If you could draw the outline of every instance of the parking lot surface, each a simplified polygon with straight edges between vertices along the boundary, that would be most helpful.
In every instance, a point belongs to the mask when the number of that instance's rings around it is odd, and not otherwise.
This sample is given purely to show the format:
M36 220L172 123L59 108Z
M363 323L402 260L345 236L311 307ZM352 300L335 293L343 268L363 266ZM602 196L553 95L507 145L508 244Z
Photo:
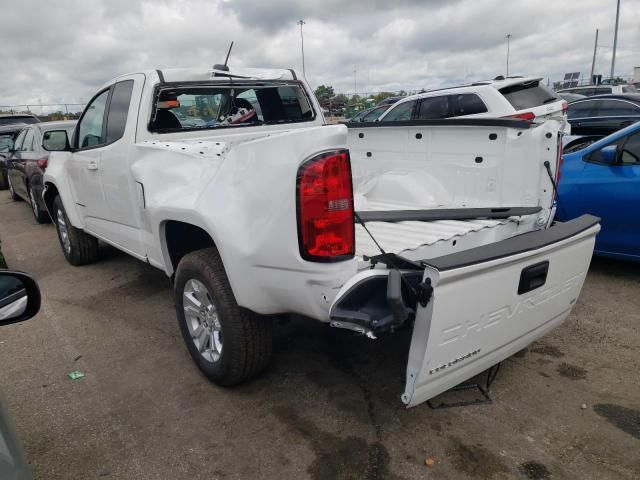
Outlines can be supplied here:
M99 262L83 267L71 267L63 258L53 225L36 225L27 204L9 200L5 191L0 192L0 238L9 267L34 273L43 291L42 311L32 320L0 329L0 389L38 479L240 479L257 478L300 479L465 479L521 478L528 479L640 479L640 265L595 258L577 306L563 326L530 347L528 353L505 360L491 390L492 404L433 410L426 405L406 410L400 401L410 331L373 341L298 317L277 326L274 361L266 373L252 382L229 390L210 384L194 366L182 341L175 316L170 280L162 272L104 245ZM76 369L86 377L71 381L66 374Z

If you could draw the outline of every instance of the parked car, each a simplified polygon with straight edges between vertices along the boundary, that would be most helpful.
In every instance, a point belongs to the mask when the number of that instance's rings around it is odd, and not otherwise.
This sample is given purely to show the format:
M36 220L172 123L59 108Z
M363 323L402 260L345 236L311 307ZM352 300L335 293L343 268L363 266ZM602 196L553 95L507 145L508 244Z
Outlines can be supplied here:
M597 135L606 136L630 125L640 120L640 94L629 94L625 95L600 95L587 98L570 103L568 109L568 118L571 125L571 132L575 135Z
M557 92L558 96L570 103L574 101L583 99L588 97L584 95L579 94L575 93L565 92Z
M41 122L35 115L29 114L0 114L0 126L15 124L31 124Z
M15 141L20 131L27 125L22 123L15 123L0 127L0 190L8 189L7 163L6 162L11 153Z
M0 270L0 327L11 324L24 321L36 315L40 308L40 292L37 282L29 275L22 272ZM1 397L0 398L0 478L15 480L32 480L32 470L27 461L24 452L10 421Z
M348 122L372 122L377 120L383 113L389 109L389 105L381 105L363 111L348 120Z
M586 96L591 96L609 94L633 94L638 92L635 86L631 84L627 84L625 85L593 85L574 87L563 89L557 91L558 94L566 94L564 93L578 94Z
M43 189L42 176L47 167L49 155L49 148L57 149L64 148L67 137L71 137L76 121L55 121L37 123L29 125L22 129L15 141L11 154L7 159L8 184L11 198L16 201L22 199L28 202L38 223L44 223L50 220L42 196ZM61 130L67 132L64 136L56 132Z
M306 81L293 70L221 69L150 70L118 77L99 89L83 112L70 145L51 155L45 175L45 203L55 222L63 255L71 265L84 265L98 259L98 238L163 271L173 279L176 311L182 334L194 362L210 380L222 386L244 382L267 367L272 351L272 315L295 313L373 338L413 326L403 402L412 407L491 367L551 330L566 318L580 292L592 253L599 219L589 216L552 227L554 195L551 181L559 169L561 117L536 124L516 119L465 118L387 125L374 123L325 125L318 102ZM188 102L207 107L193 113L207 122L206 128L186 128L169 111ZM260 108L253 108L248 98L256 98ZM377 238L382 252L367 234Z
M405 97L396 104L379 118L380 122L419 120L429 120L455 117L480 118L506 117L534 121L540 121L555 117L566 120L567 102L542 83L540 78L509 77L505 78L500 77L490 81L477 82L469 85L440 89Z
M561 221L566 221L587 213L600 216L602 229L596 239L595 254L629 260L640 261L640 215L636 214L637 207L640 203L640 123L636 123L609 136L597 140L592 137L584 137L566 145L558 191L558 205L557 218Z

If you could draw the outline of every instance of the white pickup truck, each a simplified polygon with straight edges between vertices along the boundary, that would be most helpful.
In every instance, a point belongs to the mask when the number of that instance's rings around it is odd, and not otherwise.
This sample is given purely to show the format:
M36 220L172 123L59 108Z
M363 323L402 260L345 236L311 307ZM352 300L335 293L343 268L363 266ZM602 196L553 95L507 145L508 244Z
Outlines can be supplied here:
M272 314L295 313L373 337L412 327L403 403L415 406L507 358L561 323L567 317L582 288L600 221L590 215L552 226L555 183L559 166L562 119L536 124L514 119L454 119L381 124L325 125L320 107L307 83L292 70L214 69L153 70L121 76L105 84L90 101L65 148L50 156L43 197L57 229L64 256L75 266L96 260L99 239L166 272L174 280L176 312L185 342L196 364L209 379L220 385L234 385L255 375L267 366L272 352ZM61 150L66 131L49 132L45 148Z

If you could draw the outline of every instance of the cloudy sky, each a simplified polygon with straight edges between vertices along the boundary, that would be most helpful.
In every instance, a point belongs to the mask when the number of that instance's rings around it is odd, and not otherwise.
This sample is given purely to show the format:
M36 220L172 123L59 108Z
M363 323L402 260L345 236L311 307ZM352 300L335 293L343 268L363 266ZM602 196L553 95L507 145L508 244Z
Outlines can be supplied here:
M304 28L306 72L311 85L330 84L339 92L354 92L354 68L358 92L439 87L446 84L490 78L506 71L506 34L511 33L510 73L560 79L566 71L590 72L595 29L601 29L596 72L609 75L615 17L615 0L550 1L546 0L395 0L150 0L1 0L0 57L0 105L35 103L85 103L100 84L119 74L146 68L206 66L223 61L230 40L235 40L230 65L301 69L299 18L306 21ZM622 0L616 69L618 75L631 77L634 66L640 66L640 0Z

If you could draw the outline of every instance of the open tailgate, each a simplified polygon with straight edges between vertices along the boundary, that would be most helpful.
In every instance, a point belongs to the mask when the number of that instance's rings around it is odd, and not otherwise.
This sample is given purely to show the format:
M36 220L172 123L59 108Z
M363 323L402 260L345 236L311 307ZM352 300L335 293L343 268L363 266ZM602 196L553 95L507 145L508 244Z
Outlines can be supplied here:
M405 391L401 398L408 407L415 406L478 374L522 349L561 323L568 315L579 295L590 263L596 235L600 229L598 217L585 215L572 221L498 242L423 262L422 284L430 284L434 290L427 302L414 302L415 320L407 367ZM370 287L386 276L391 279L388 269L378 268L361 272L341 289L331 308L331 322L349 323L351 317L364 328L368 317L374 325L387 318L393 308L384 309L379 297L365 302L368 287L375 296L380 297L380 287ZM387 299L391 298L393 289L388 284ZM415 277L416 271L402 273Z

